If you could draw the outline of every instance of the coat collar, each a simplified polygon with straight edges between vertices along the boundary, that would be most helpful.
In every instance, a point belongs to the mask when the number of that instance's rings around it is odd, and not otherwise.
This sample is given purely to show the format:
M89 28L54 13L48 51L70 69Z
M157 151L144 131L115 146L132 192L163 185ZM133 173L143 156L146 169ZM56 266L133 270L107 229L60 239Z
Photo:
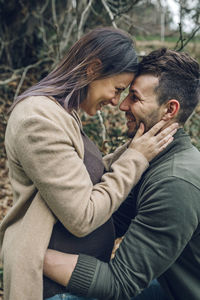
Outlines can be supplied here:
M72 110L72 112L70 114L76 121L78 124L81 130L83 129L82 127L82 123L80 118L79 115L76 110ZM60 106L68 113L66 109L53 97L52 96L48 96L48 98L55 102L56 104Z

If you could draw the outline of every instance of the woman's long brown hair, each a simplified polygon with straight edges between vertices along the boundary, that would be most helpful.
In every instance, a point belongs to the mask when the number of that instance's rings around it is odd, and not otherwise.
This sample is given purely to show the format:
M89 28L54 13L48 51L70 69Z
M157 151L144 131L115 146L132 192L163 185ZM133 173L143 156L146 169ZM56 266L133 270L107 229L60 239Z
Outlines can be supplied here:
M126 33L121 30L112 28L96 28L85 35L73 45L69 51L57 67L39 82L17 97L11 108L11 111L17 103L28 97L41 95L46 96L52 96L69 111L73 109L78 109L81 102L85 99L87 92L87 87L90 82L96 79L103 78L124 72L137 72L137 56L133 46L133 41ZM96 72L91 76L86 75L88 66L98 60L102 63L96 64Z

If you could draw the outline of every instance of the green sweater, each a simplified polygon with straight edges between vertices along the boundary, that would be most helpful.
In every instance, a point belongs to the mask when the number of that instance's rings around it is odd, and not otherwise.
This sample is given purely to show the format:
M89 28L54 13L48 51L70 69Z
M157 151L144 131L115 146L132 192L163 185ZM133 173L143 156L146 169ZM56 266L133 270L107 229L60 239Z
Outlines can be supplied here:
M126 201L121 206L115 217L118 233L123 234L128 230L113 260L109 263L104 263L90 256L80 255L79 259L68 286L69 291L76 294L101 299L125 300L137 295L155 278L157 278L167 294L169 299L180 300L200 300L200 294L200 179L200 153L191 143L189 138L181 128L176 134L173 142L158 156L153 160L136 187L132 190Z

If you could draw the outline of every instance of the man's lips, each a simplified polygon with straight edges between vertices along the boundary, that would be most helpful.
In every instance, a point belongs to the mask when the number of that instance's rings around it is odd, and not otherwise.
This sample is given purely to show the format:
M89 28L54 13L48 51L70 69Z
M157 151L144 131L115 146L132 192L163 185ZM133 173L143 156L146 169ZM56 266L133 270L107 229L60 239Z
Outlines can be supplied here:
M128 122L136 122L136 121L135 117L131 114L130 113L126 113L126 117Z

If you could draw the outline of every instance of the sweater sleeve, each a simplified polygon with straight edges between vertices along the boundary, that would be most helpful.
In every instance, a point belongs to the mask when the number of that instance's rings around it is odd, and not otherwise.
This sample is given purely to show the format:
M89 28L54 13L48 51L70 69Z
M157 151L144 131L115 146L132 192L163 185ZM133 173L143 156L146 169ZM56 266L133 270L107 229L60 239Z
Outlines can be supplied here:
M129 299L142 291L155 278L157 278L167 270L177 259L183 251L198 225L198 219L195 207L195 201L197 204L199 197L199 190L189 183L179 179L167 178L156 183L144 192L139 205L139 210L137 216L133 220L113 260L109 263L104 263L94 258L80 254L79 259L68 286L69 291L83 296L92 297L100 299L113 299L118 300ZM87 273L85 266L87 264Z
M55 215L71 233L77 236L83 236L88 234L107 221L113 213L127 196L133 185L137 183L141 175L148 166L148 162L142 154L132 149L128 149L122 154L118 160L113 163L110 171L103 176L101 182L93 186L83 161L83 148L81 154L80 145L82 143L79 126L76 121L51 100L51 103L43 104L23 119L18 125L14 143L16 152L23 171L30 180L38 190L44 200Z
M122 203L118 209L112 216L113 221L115 229L115 234L116 238L122 237L126 232L130 224L132 219L135 217L136 213L136 200L133 193L131 191L130 193L123 203Z

